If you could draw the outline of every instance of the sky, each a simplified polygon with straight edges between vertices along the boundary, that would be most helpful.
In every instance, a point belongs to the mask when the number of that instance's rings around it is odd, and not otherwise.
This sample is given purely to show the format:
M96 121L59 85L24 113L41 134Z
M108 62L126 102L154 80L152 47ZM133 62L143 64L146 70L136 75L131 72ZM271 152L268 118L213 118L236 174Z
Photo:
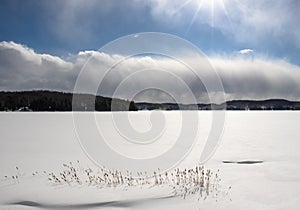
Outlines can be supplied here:
M124 57L125 61L114 70L106 79L100 93L104 95L112 95L116 87L136 70L163 67L168 70L157 77L153 77L153 71L138 75L134 78L136 90L145 90L145 82L151 78L152 87L160 87L164 81L169 92L165 94L160 91L146 91L135 96L138 101L151 101L164 102L171 99L167 95L176 96L180 102L189 103L184 88L179 88L175 80L168 81L171 73L178 75L192 91L198 102L208 102L208 98L203 84L195 79L185 67L170 58L144 55L127 59L122 54L115 55L97 50L120 37L146 32L155 32L166 33L177 36L190 42L202 51L209 60L222 81L226 100L239 99L255 99L282 98L292 100L300 100L300 32L299 21L300 1L294 0L164 0L98 0L47 0L43 1L33 0L2 0L0 6L0 90L15 90L46 89L68 91L73 91L76 80L89 56L98 58L95 75L88 75L92 78L105 66L110 65ZM124 98L128 98L132 88L125 86L116 96ZM213 75L211 71L201 69L202 73L208 78ZM216 92L214 101L221 100ZM87 79L86 86L92 82Z

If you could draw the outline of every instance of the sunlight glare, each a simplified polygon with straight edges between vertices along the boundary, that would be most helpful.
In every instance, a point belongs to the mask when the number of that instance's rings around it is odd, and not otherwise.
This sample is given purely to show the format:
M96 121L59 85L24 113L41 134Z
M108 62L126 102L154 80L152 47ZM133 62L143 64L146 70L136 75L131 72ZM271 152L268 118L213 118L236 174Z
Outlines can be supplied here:
M225 17L231 26L231 23L230 18L226 8L225 1L227 0L196 0L192 1L194 5L196 9L193 14L193 16L188 27L187 33L189 31L191 27L198 19L202 22L207 22L212 28L216 28L216 24L221 25L224 20L224 16ZM185 6L190 3L191 3L191 0L187 0L183 5Z

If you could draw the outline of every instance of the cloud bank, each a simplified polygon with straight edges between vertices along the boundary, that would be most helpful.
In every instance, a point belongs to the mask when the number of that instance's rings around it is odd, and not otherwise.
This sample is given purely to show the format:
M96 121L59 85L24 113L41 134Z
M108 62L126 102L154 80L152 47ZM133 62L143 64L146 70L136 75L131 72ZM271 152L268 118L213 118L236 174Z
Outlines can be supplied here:
M96 51L91 50L87 51L82 51L66 60L58 57L47 54L39 54L32 49L20 44L12 42L0 42L0 90L21 90L44 89L56 90L72 92L77 78L83 67L90 68L89 74L85 76L84 86L82 91L90 92L91 86L98 85L98 76L105 76L98 90L98 94L109 96L113 96L124 98L129 98L134 94L134 90L140 90L141 92L135 96L135 100L141 101L162 102L171 101L174 96L179 102L190 103L189 98L188 91L192 92L198 102L209 102L205 87L199 78L196 78L192 71L183 64L175 60L170 59L166 57L150 56L146 55L127 58L122 62L114 66L107 75L103 75L105 70L116 63L123 55L111 55ZM242 56L232 55L223 55L221 56L211 56L209 60L219 75L223 83L225 94L227 100L238 99L255 99L282 98L290 100L300 100L300 67L292 64L285 60L274 59L258 56L251 59ZM198 69L194 71L199 71L208 83L212 74L210 69L201 69L201 62ZM211 93L216 97L211 100L218 101L218 93ZM84 65L91 56L93 56L89 63L88 67ZM166 91L164 92L154 88L163 89ZM250 52L249 49L245 49L245 53ZM114 91L119 88L117 92Z

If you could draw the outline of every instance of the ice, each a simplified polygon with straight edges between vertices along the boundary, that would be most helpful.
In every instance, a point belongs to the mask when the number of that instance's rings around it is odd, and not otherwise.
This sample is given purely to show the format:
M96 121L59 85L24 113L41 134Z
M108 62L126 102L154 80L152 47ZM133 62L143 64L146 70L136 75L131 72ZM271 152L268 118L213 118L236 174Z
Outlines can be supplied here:
M263 111L253 112L234 111L226 113L226 122L220 144L212 158L204 166L215 171L220 170L222 190L217 198L210 197L198 201L196 196L188 196L184 199L179 196L171 196L168 186L150 187L135 187L125 190L121 187L113 188L103 188L91 187L87 185L55 186L48 181L48 173L53 172L58 173L64 163L80 161L80 165L85 168L97 168L83 150L77 138L73 122L72 113L0 113L0 209L7 209L103 209L298 209L300 202L300 135L298 127L300 120L300 112L290 111ZM177 167L185 168L194 167L199 159L211 125L211 112L207 111L195 112L199 117L199 130L196 143L186 157ZM168 124L165 133L155 147L161 149L156 151L158 155L166 150L172 143L180 131L176 124L171 124L177 121L179 112L168 111L170 112L161 112L165 117ZM141 132L147 132L151 127L149 112L129 112L131 124ZM103 129L110 132L104 134L118 138L118 134L110 123L104 123ZM96 113L96 119L107 119L111 117L111 113ZM127 143L123 143L118 149L122 150ZM122 138L114 139L115 143ZM232 163L223 163L227 161Z

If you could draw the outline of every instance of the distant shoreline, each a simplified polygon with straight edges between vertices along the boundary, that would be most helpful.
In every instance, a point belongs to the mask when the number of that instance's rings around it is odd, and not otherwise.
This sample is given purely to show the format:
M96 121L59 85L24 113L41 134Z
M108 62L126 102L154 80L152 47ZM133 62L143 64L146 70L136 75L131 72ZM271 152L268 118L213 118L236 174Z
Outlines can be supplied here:
M181 110L233 110L240 111L244 110L249 111L270 111L275 110L281 111L289 110L287 111L300 110L300 101L291 101L283 99L251 100L234 100L219 104L207 104L203 103L195 104L160 103L140 102L129 101L122 99L91 95L92 94L76 94L63 92L43 90L34 90L32 91L0 91L0 111L9 112L15 111L34 112L63 112L78 111L82 112L87 111L95 111L104 112L119 111L166 110L164 111ZM112 106L112 100L113 102L113 109ZM74 99L73 96L77 96Z

